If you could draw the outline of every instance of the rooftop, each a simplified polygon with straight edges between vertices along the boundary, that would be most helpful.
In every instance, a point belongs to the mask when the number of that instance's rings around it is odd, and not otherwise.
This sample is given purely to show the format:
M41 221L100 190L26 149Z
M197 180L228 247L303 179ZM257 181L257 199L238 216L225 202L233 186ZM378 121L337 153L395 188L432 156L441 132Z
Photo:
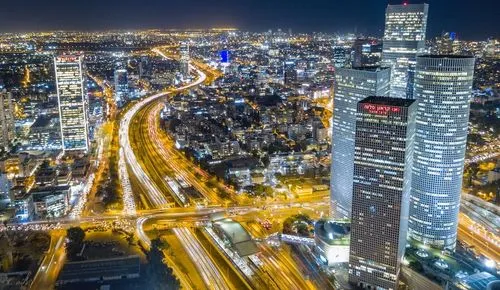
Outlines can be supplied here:
M225 235L230 241L232 245L241 257L248 256L259 252L255 243L251 238L251 237L242 226L238 223L230 219L223 219L214 222L213 225L223 231Z
M474 58L474 56L462 55L434 55L428 54L426 55L421 55L417 57L422 58L433 58L444 59L448 58L457 59L469 59Z

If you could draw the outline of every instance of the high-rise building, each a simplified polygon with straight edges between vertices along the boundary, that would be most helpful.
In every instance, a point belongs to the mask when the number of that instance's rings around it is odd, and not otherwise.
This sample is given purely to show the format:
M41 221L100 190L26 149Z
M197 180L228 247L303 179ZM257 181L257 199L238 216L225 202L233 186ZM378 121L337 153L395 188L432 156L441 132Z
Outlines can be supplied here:
M0 91L0 147L4 149L8 148L11 142L15 136L14 111L13 107L12 94L5 91Z
M115 98L115 102L120 106L124 102L126 101L129 95L128 76L127 70L125 69L116 69L114 73Z
M457 38L456 33L452 32L445 32L440 36L435 38L435 45L433 50L435 54L443 55L456 54L461 54L462 52L462 48L460 42Z
M185 42L182 42L179 47L180 59L181 71L182 75L187 76L188 76L190 71L189 69L190 55L189 48L189 44Z
M408 220L408 212L411 181L411 167L413 155L413 143L415 131L415 124L416 104L415 100L385 97L368 97L358 103L355 141L353 194L349 264L349 281L362 288L375 289L398 289L398 280L401 262L405 251Z
M385 30L383 40L383 57L382 64L392 68L391 75L391 96L401 98L412 98L413 90L413 80L415 68L416 56L425 52L425 42L428 8L428 4L407 4L406 1L403 5L388 5L386 11Z
M352 67L360 67L364 65L362 65L363 57L363 50L365 45L369 44L369 40L367 39L363 39L359 38L354 41L352 51L351 57L352 63Z
M83 55L61 55L54 58L57 94L59 106L61 137L61 142L64 151L73 150L89 150L88 123L88 102L84 85L82 63L83 59Z
M484 56L488 58L500 59L500 40L498 39L489 39L488 42L485 47L484 52Z
M283 73L284 79L284 83L285 85L289 85L294 83L297 82L298 75L295 61L291 60L288 60L284 62Z
M419 242L441 248L454 249L457 235L457 228L464 162L468 130L469 113L475 57L459 56L431 56L427 55L417 57L415 81L415 97L418 102L418 109L416 117L416 128L411 197L410 202L409 234L410 238Z
M347 55L348 55L347 49L341 46L335 46L333 49L333 63L336 69L337 68L342 68L346 66L348 59Z
M335 79L335 86L334 109L333 115L331 185L331 208L332 216L336 218L351 218L352 193L355 127L357 103L365 98L369 96L376 95L384 96L389 94L390 84L390 68L369 68L353 68L355 69L341 68L337 69Z

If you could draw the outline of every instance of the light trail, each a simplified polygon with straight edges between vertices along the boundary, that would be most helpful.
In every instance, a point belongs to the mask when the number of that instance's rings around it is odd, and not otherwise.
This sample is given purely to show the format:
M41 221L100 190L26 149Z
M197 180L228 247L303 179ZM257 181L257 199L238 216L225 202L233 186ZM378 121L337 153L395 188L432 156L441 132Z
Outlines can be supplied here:
M120 146L120 162L119 163L121 176L120 177L124 191L124 196L128 194L132 195L129 176L125 173L128 165L141 184L144 186L150 200L156 207L163 208L168 207L168 202L162 193L140 165L132 149L129 137L129 128L133 117L145 106L155 100L169 94L171 92L163 92L146 98L137 103L125 114L120 123L120 130L119 134ZM188 229L182 228L177 228L174 232L196 265L200 270L205 283L210 289L229 289L223 276L193 235ZM184 90L199 85L205 81L207 75L192 65L191 67L199 76L196 81L188 85L176 89L176 91ZM147 245L151 243L142 229L145 219L140 217L137 222L138 230L138 235ZM159 50L155 49L154 51L166 58L166 56Z

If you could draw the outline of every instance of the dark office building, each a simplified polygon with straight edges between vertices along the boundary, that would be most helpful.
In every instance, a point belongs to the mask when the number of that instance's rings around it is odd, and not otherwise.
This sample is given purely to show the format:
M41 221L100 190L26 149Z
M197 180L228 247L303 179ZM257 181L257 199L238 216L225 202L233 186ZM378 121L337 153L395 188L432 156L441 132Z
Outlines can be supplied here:
M297 74L296 65L294 61L285 61L284 64L283 73L284 71L284 84L287 85L297 82Z
M358 103L355 140L353 190L351 232L349 264L349 281L362 288L373 289L397 289L400 264L404 254L408 219L412 156L415 125L416 104L414 100L383 97L368 97Z

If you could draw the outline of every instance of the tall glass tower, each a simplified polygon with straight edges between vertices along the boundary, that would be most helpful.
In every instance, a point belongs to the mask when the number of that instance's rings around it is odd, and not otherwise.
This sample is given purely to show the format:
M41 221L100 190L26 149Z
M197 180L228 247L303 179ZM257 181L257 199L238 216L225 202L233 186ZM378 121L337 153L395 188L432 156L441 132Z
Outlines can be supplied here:
M64 151L73 150L82 150L87 151L89 148L87 113L88 115L88 103L84 86L82 70L82 62L83 56L79 55L63 55L55 57L54 61L57 93L59 106L62 146Z
M12 98L12 93L5 91L0 91L0 147L5 149L9 147L10 144L15 136L14 112L14 108Z
M407 99L371 96L358 103L355 142L354 176L349 265L349 281L354 284L366 289L398 289L398 281L400 270L400 265L405 251L408 219L408 212L411 181L411 171L415 125L416 101Z
M406 98L413 99L413 81L415 69L416 56L425 52L425 40L428 10L428 4L405 4L400 5L388 5L386 11L385 30L383 38L383 54L382 61L383 65L391 67L391 97Z
M431 56L427 55L417 57L414 95L418 103L414 156L412 172L412 188L410 202L409 237L414 240L441 248L454 249L457 235L457 228L465 153L468 130L469 113L475 57L448 55Z
M129 96L128 75L127 70L125 69L116 69L114 73L114 77L115 97L115 102L120 106L127 100Z
M182 75L186 77L189 76L190 68L189 70L190 58L189 43L185 42L181 42L179 47L180 59L181 71Z
M351 69L345 68L338 68L336 72L335 81L335 86L334 109L333 115L331 185L331 207L332 217L337 218L350 218L351 214L353 179L354 143L356 116L356 111L358 102L371 95L386 96L389 94L390 84L390 68L365 67Z

